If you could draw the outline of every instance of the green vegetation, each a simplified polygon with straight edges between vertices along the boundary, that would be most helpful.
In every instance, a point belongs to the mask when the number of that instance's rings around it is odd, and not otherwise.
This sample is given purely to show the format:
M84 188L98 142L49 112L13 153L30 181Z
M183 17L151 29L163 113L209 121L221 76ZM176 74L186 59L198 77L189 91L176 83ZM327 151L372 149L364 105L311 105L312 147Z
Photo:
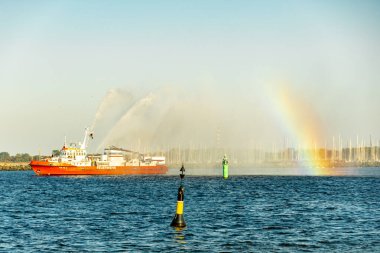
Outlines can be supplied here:
M38 156L32 156L26 153L21 153L14 155L16 156L12 156L7 152L0 152L0 162L29 162L32 160L38 160Z
M60 152L60 150L53 150L52 153L53 156L59 156Z

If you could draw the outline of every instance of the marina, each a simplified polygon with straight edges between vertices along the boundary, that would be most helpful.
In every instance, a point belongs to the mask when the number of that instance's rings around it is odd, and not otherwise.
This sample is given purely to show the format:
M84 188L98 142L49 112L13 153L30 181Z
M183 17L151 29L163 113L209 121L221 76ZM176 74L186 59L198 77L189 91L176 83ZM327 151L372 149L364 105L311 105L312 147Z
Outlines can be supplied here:
M316 145L312 147L290 146L285 146L281 148L277 145L266 146L258 144L256 148L220 148L206 147L202 144L185 147L170 148L166 147L145 147L141 150L157 150L152 152L153 154L165 156L167 164L171 167L179 167L184 161L189 167L208 168L214 168L218 167L224 154L228 154L229 159L231 166L240 167L300 167L304 166L332 168L333 167L375 167L380 166L380 145L371 144L367 146L363 141L361 145L353 146L343 146L343 140L338 147L334 146L330 148L326 146L320 147Z

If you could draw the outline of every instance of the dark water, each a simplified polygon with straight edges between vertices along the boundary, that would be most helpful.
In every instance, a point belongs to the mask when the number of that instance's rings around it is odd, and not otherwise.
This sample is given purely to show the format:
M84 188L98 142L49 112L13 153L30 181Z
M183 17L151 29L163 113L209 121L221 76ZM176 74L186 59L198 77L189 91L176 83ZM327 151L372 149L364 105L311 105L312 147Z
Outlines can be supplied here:
M380 252L380 172L371 176L338 177L280 176L237 176L224 180L218 177L185 177L185 220L189 227L178 231L169 226L175 212L179 177L168 176L154 177L37 177L31 172L0 172L0 251L5 252L165 252L374 252Z

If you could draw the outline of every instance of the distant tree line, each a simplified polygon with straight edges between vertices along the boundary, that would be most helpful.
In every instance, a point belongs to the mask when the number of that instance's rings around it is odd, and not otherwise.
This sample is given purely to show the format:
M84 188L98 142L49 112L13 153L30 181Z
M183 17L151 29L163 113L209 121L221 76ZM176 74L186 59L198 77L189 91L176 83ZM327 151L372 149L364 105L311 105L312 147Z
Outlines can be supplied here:
M0 152L0 162L29 162L32 160L38 160L38 155L36 156L32 156L26 153L21 153L14 155L16 156L12 156L7 152Z

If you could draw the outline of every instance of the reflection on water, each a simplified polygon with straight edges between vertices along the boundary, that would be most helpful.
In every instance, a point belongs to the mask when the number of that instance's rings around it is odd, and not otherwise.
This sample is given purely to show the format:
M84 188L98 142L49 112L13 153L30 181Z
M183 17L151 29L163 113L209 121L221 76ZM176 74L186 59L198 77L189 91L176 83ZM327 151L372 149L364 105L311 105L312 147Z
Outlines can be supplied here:
M173 227L174 233L174 238L177 243L182 244L186 244L185 235L185 231L184 231L186 228Z

